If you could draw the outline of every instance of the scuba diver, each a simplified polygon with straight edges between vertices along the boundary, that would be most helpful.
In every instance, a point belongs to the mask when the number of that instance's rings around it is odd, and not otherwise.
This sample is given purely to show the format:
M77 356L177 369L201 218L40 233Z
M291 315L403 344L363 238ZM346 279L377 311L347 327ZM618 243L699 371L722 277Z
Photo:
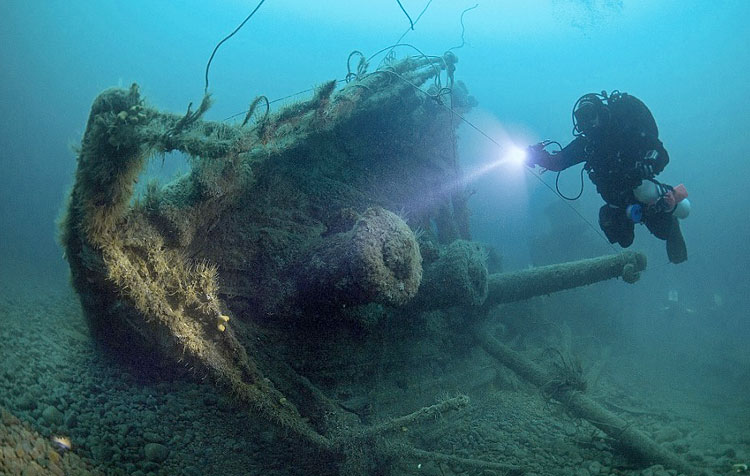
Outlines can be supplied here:
M651 113L644 103L632 95L615 91L608 95L604 92L584 94L575 104L572 112L575 139L565 147L554 141L544 141L527 148L526 165L532 167L536 165L546 169L558 172L585 161L584 169L606 203L599 210L599 224L610 243L617 243L626 249L634 241L634 223L643 223L654 236L666 241L667 254L670 262L678 264L687 260L687 251L678 219L687 217L689 210L686 188L682 185L674 187L658 182L654 177L662 171L669 161L668 153L659 139L657 125ZM546 148L555 143L561 150L549 152Z

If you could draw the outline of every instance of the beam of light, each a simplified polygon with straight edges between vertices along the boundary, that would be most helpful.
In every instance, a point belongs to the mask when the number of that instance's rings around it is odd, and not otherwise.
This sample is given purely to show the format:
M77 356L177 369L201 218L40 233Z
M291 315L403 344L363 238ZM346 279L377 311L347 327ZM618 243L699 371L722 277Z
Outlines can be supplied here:
M488 140L470 140L463 143L459 151L463 164L463 173L427 194L413 199L406 208L416 216L420 216L427 210L446 200L456 193L465 194L465 199L477 192L479 203L474 202L485 213L501 215L508 213L521 216L528 207L527 175L529 170L524 163L526 158L526 147L534 134L516 125L507 126L499 121L497 117L485 111L479 111L476 115L482 114L473 122L488 133L481 132Z
M521 170L525 165L527 154L526 150L512 143L507 143L498 153L498 158L491 160L476 168L464 176L464 180L468 183L474 182L488 173L501 167L506 166L514 171Z
M504 160L509 162L515 166L523 166L527 158L527 151L515 145L511 145L506 152Z

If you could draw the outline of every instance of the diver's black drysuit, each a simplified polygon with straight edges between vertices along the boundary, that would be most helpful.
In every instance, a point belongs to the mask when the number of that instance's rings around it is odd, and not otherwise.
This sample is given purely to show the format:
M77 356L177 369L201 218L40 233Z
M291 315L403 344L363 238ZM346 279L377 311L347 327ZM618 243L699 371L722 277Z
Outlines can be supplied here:
M582 162L591 180L606 203L599 211L599 224L611 243L618 243L623 247L629 247L634 239L634 224L625 212L629 205L640 203L636 198L633 191L644 180L655 181L654 176L661 172L669 161L669 156L658 136L658 129L652 114L643 102L631 95L624 93L613 93L608 99L604 111L609 116L604 118L600 127L581 134L559 152L550 153L541 148L531 148L532 152L529 162L553 171L559 171ZM653 235L667 242L667 252L671 262L678 263L687 260L687 252L678 221L671 213L651 204L642 204L644 211L642 220Z

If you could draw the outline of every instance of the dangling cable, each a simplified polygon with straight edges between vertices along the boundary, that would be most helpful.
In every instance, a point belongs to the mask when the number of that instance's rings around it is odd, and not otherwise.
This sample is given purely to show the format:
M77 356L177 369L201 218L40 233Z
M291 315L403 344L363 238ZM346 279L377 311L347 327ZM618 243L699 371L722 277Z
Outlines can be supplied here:
M209 71L211 63L219 47L226 41L237 33L258 10L266 0L261 0L255 8L243 21L236 29L220 41L214 49L207 63L205 75L205 87L204 92L207 93L209 82ZM490 136L455 111L452 106L447 106L439 101L438 103L450 111L451 117L455 116L485 137L500 148L503 147ZM581 171L581 190L575 198L570 198L564 195L560 192L558 186L559 172L556 179L556 191L557 195L566 200L576 200L582 195L583 189L583 168ZM606 238L582 215L578 211L571 207L572 210L598 234L606 241ZM399 0L396 1L410 22L412 31L414 27L414 23ZM462 28L462 47L463 45L463 14L477 7L478 3L472 7L467 9L462 12L461 20ZM429 0L417 19L417 22L427 9L433 0ZM549 189L552 188L537 175L532 173L533 176ZM431 95L422 91L418 86L411 84L415 89L431 97ZM391 73L405 81L400 75L387 71L382 71L386 73ZM383 50L393 49L397 44ZM363 59L365 58L361 53L357 52ZM246 123L249 118L247 115L244 123ZM254 109L251 105L251 111ZM244 113L240 113L232 117ZM420 52L425 57L427 56ZM267 105L269 104L266 98ZM271 102L276 102L277 100Z
M461 39L461 44L457 46L451 47L448 51L461 48L465 45L465 27L463 19L464 15L469 11L473 10L479 6L478 2L477 4L462 11L460 18L460 23L462 28Z
M410 23L410 29L413 30L414 30L414 23L409 15L403 6L400 0L396 0L399 6L408 19Z
M574 197L569 197L565 195L560 191L559 186L559 178L562 171L557 172L555 183L555 188L559 196L565 200L574 201L581 197L584 189L584 180L583 176L585 168L586 167L582 167L580 173L580 189L578 194Z
M569 201L574 201L580 198L582 195L584 187L584 183L583 174L585 169L585 165L581 170L580 175L581 184L579 193L574 197L569 197L565 195L560 191L559 186L559 179L561 175L562 171L557 171L555 182L555 190L557 194L562 198ZM546 140L538 143L542 150L546 149L550 145L555 145L558 147L558 151L555 153L562 151L563 147L559 142L551 140Z
M266 0L261 0L255 8L242 22L236 29L218 43L214 49L210 57L206 66L205 77L205 84L204 93L207 93L208 88L209 84L209 72L210 66L215 55L220 46L226 41L237 33L246 23L258 10L265 1Z
M452 115L492 143L500 149L505 147L486 132L464 117L450 106L439 100L437 104L444 108ZM617 252L617 249L612 245L598 228L597 228L576 209L566 201L566 205L604 241L613 251ZM434 95L422 89L394 71L387 70L383 70L368 74L389 74L408 84L415 90L429 97ZM558 192L556 192L554 188L546 182L540 176L529 169L525 170L545 187L558 196L563 196ZM270 104L287 99L311 90L306 90L281 98L270 101ZM225 121L241 115L246 115L246 110L228 117ZM394 46L381 50L381 52L393 47ZM422 56L428 57L419 51ZM338 82L343 82L346 80L342 79ZM367 61L371 61L372 56ZM561 147L559 143L556 144ZM548 142L553 143L554 141Z
M429 0L423 9L417 17L413 25L417 24L432 2L434 0ZM412 28L407 28L405 31L399 38L395 43L396 44L400 44L402 40L409 32L413 30L413 26ZM392 47L391 49L387 56L392 52Z

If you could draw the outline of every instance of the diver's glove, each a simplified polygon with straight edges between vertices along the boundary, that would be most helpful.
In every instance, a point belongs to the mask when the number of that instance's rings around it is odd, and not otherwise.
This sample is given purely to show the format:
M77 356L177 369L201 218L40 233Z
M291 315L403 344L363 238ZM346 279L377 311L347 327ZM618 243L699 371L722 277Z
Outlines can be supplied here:
M526 152L526 156L524 162L525 165L529 167L533 167L540 164L543 161L549 158L550 153L545 150L545 148L549 143L549 141L543 141L536 144L527 147Z
M656 175L655 170L659 153L655 150L648 150L642 159L636 162L635 169L635 175L641 179L648 179L652 178Z

